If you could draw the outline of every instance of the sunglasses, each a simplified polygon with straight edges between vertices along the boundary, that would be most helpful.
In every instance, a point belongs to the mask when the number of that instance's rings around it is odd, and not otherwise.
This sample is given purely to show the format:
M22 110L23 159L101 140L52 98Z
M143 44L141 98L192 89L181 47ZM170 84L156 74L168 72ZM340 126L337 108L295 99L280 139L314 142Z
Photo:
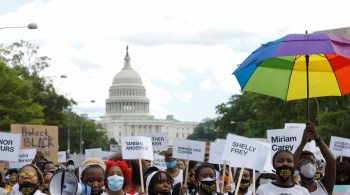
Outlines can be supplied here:
M34 172L29 172L31 173L20 173L19 177L23 179L26 179L27 178L31 179L37 176Z

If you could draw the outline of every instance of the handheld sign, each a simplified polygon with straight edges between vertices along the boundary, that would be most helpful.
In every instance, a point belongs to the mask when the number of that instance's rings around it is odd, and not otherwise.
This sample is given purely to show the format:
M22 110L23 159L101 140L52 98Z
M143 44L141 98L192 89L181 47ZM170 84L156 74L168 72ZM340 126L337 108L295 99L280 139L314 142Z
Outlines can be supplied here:
M225 146L226 140L222 141L212 142L210 144L210 149L209 158L208 162L214 164L224 164L224 160L222 159L223 149Z
M153 140L152 141L153 150L158 151L167 150L168 139L167 138L167 134L163 133L146 133L141 136L149 137Z
M102 151L101 155L102 157L101 156L102 161L108 161L108 160L110 157L111 156L116 153L112 152L106 151Z
M139 136L127 136L121 138L122 146L122 151L123 159L140 159L153 160L153 150L151 138L147 137Z
M16 163L19 159L20 143L21 136L20 134L8 133L2 133L1 131L0 136L0 160L12 161L16 161Z
M36 150L34 149L22 149L24 150L20 150L19 153L18 161L10 161L9 163L9 167L12 168L22 168L23 166L27 164L31 164L32 160L33 160L36 154Z
M272 152L272 156L279 150L288 150L293 153L294 153L299 144L300 144L304 130L300 128L292 128L288 129L281 129L267 130L267 137L268 141L271 145Z
M350 139L340 137L332 136L331 135L330 146L331 147L329 147L335 157L341 156L345 156L350 157Z
M161 170L165 170L167 168L165 162L164 156L163 155L155 154L154 155L154 161L151 162L153 163L152 166L156 166L157 168Z
M263 145L256 141L255 140L244 137L231 134L228 134L225 145L224 151L222 157L225 160L230 161L231 164L235 167L245 167L258 170L263 170L264 166L264 163L260 163L266 161L267 152L266 148L264 149L263 150ZM262 158L266 158L263 161ZM256 159L259 158L259 160Z
M12 124L11 127L11 133L14 133L21 134L21 149L42 149L42 150L45 154L45 158L51 161L56 162L57 162L58 144L58 127L56 126L33 125L26 125Z
M285 123L285 128L284 126L285 129L296 128L300 128L304 130L306 128L306 124L304 123Z
M197 141L182 139L174 139L173 153L173 157L175 158L191 160L204 162L205 150L205 145L206 143L202 141Z
M86 159L91 158L97 158L102 159L102 149L100 148L94 148L92 149L85 149L85 157Z
M66 156L66 151L59 151L58 154L58 162L66 162L67 161Z

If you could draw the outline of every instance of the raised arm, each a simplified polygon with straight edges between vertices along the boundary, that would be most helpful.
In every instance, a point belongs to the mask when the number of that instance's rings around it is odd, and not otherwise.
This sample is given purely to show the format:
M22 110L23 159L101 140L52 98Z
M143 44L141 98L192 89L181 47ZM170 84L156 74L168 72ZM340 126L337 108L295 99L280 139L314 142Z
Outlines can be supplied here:
M300 156L305 146L308 142L310 140L314 139L313 134L313 133L308 127L307 123L303 133L302 139L299 145L293 155L294 161L294 168L297 169L297 166L300 159Z

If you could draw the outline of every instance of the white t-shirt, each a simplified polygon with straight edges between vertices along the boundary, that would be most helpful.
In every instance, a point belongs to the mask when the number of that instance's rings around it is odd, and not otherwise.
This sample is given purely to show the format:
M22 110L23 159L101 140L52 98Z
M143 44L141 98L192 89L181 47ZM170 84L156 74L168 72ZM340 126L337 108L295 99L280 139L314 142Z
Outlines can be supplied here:
M320 181L315 181L317 187L315 191L311 192L310 193L309 191L310 195L328 195L327 191L321 186ZM299 183L298 183L299 185L301 184Z
M4 189L0 187L0 195L6 195L7 193L8 192Z
M307 189L298 185L295 185L291 187L280 187L272 183L268 183L259 186L256 192L256 195L310 195Z
M174 178L173 177L174 182L173 185L177 184L178 183L182 183L183 181L183 170L181 169L179 174Z

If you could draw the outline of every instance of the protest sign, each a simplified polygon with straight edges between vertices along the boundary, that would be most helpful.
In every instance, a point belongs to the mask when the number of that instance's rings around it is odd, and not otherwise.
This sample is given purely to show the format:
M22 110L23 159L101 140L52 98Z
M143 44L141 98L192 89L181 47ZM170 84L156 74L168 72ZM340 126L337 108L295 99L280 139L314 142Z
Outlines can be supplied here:
M319 147L316 147L316 151L315 155L316 159L323 160L325 161L325 159L322 154Z
M21 136L20 134L6 133L2 133L1 131L0 136L0 160L13 161L18 161L19 154L20 148L20 142Z
M204 161L205 149L205 145L206 143L202 141L197 141L182 139L176 138L178 139L174 139L173 151L173 155L171 155L175 158L191 160L200 161Z
M58 144L58 127L56 126L33 125L28 125L12 124L11 127L11 133L14 133L21 134L21 149L38 149L42 150L45 154L45 158L51 161L56 162L57 162Z
M104 161L108 161L110 157L111 156L116 153L112 152L106 151L102 151L102 155L101 159Z
M231 134L228 134L222 156L223 159L230 162L232 166L237 167L245 167L262 171L264 167L264 163L260 163L266 161L267 154L268 150L266 146L264 149L263 145L256 141L255 140L244 137Z
M153 163L152 166L156 166L157 168L161 170L165 170L167 168L165 162L164 156L163 155L155 154L154 155L154 160L151 162Z
M102 149L100 148L95 148L91 149L85 149L85 159L92 158L97 158L102 159Z
M163 133L145 133L141 136L150 137L152 140L153 151L154 150L156 151L167 150L167 146L168 142L167 138L167 134Z
M299 128L300 130L300 128L304 130L306 126L306 124L304 123L285 123L285 127L283 128L287 129L294 128Z
M334 155L335 157L342 156L346 156L350 157L350 139L340 137L332 136L331 135L330 145L330 149Z
M36 150L34 149L24 149L19 151L19 155L17 161L10 161L9 163L9 167L12 168L20 168L27 164L31 164L31 163L34 158L36 154Z
M58 154L58 162L66 162L67 161L66 158L66 151L59 151Z
M303 133L304 130L300 128L291 128L289 129L283 129L267 130L267 137L268 141L271 145L272 152L272 156L279 150L290 150L293 154L301 141Z
M210 144L209 161L207 162L214 164L224 164L224 160L222 158L223 149L225 146L226 140L222 141L211 142Z
M122 146L122 151L123 159L140 159L153 160L153 150L151 138L147 137L139 136L127 136L121 138Z

